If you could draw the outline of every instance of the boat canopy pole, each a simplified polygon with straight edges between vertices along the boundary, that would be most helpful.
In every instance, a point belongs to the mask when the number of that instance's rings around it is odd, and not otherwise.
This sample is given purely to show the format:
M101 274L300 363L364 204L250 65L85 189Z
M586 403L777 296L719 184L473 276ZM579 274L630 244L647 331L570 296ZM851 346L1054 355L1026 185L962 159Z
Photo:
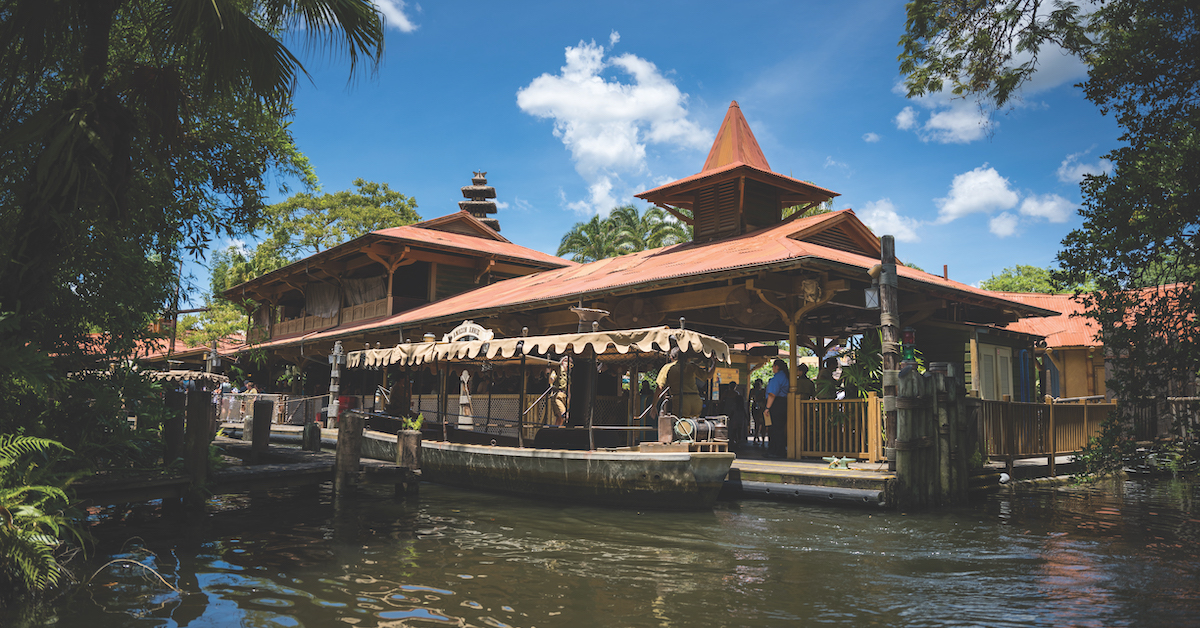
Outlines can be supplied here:
M526 366L526 358L523 352L521 358L521 387L519 395L519 407L524 409L526 401L526 394L528 383L528 374ZM517 433L518 443L518 447L524 448L524 418L525 414L523 411L518 417L518 428Z

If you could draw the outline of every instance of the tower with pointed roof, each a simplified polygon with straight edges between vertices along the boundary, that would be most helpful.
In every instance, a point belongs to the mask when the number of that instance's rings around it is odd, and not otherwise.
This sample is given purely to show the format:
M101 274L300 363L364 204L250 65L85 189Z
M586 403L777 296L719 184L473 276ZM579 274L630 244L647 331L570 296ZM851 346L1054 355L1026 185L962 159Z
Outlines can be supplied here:
M462 194L467 200L458 202L460 209L471 214L496 232L500 232L499 220L488 216L497 212L497 205L493 200L496 196L495 188L487 185L486 171L475 171L472 180L472 185L461 187Z
M783 209L797 205L815 205L835 197L837 193L772 171L737 102L732 101L700 173L644 192L636 196L663 208L693 227L694 243L736 236L777 224L783 220ZM692 216L685 215L680 209L689 210Z

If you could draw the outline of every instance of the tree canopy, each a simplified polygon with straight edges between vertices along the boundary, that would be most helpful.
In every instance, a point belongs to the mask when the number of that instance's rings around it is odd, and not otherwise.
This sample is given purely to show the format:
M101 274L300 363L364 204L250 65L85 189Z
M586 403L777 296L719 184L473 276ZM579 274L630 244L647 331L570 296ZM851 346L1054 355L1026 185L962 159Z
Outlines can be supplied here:
M589 262L634 252L657 248L690 240L690 235L687 226L671 217L662 208L650 207L640 214L634 205L625 205L613 209L607 218L593 216L589 221L577 223L562 238L557 253L560 257L570 256L576 262Z
M984 3L965 0L913 0L910 4L900 63L911 96L950 87L952 92L1002 106L1036 70L1041 47L1054 43L1088 64L1088 78L1081 85L1086 97L1106 114L1113 114L1122 130L1119 147L1104 156L1114 164L1111 174L1087 175L1081 183L1083 224L1064 238L1056 280L1071 285L1094 281L1095 290L1081 295L1088 316L1097 322L1114 368L1110 385L1124 402L1167 394L1172 383L1195 375L1200 365L1200 306L1194 286L1200 264L1200 204L1195 193L1200 187L1200 36L1196 3L1192 0L1106 0L1085 6L1059 0L1050 8L1038 0L1011 0Z
M993 274L989 279L982 281L980 287L988 290L1010 292L1057 294L1072 292L1076 290L1089 291L1095 287L1090 283L1072 286L1064 286L1055 276L1055 271L1049 268L1018 264L1012 267L1007 267L998 275Z
M294 85L305 69L282 35L294 30L294 41L328 47L348 56L351 67L379 60L384 42L382 17L371 0L0 0L0 178L5 182L0 194L0 408L0 432L61 439L69 448L67 469L147 470L158 464L157 427L162 417L158 389L124 361L153 336L149 323L174 306L182 257L203 251L215 236L236 236L255 229L262 219L268 172L316 185L310 165L296 147L288 126ZM125 404L138 403L138 429L128 428ZM0 538L0 564L14 557Z

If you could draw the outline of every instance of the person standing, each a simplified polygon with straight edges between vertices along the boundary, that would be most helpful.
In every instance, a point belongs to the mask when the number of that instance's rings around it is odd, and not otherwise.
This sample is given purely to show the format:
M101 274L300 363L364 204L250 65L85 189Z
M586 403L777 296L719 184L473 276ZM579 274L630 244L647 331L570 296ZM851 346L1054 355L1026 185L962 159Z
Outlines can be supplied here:
M567 417L568 405L567 388L569 380L570 356L564 356L556 367L549 367L548 377L551 390L549 401L552 414L552 424L556 426L564 425Z
M768 457L787 458L787 400L790 386L787 366L783 359L775 359L772 365L773 374L766 387L767 402L766 407L770 417Z
M670 360L660 371L656 381L659 391L656 398L661 399L663 391L667 391L672 401L672 407L677 417L696 417L700 415L703 406L696 380L707 380L716 366L710 362L709 368L702 368L681 357L679 347L671 348L669 356Z
M766 428L764 417L766 398L765 390L761 379L754 379L749 395L750 399L751 429L750 433L755 446L761 446L766 436Z

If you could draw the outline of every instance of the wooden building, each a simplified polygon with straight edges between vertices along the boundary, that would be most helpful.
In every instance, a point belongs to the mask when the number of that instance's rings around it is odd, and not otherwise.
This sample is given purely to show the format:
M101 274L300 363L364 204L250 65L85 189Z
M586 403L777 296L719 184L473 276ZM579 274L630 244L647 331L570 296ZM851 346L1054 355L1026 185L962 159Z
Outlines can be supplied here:
M880 311L867 301L873 278L867 272L881 260L880 240L849 209L810 216L787 208L814 206L837 196L835 192L772 171L736 102L731 105L701 172L637 195L693 225L693 241L579 265L514 245L465 212L411 226L376 232L311 257L226 292L226 298L249 298L260 304L250 340L282 360L322 362L336 339L353 348L443 333L469 319L509 336L574 331L579 318L567 308L580 305L611 312L599 322L602 329L636 328L662 324L679 325L721 337L731 344L791 339L791 347L807 346L819 355L852 336L878 328ZM901 265L897 270L901 325L917 328L918 345L927 360L970 364L971 339L983 327L995 328L1028 317L1051 316L1056 312ZM1005 347L1032 349L1034 336L1012 333Z

